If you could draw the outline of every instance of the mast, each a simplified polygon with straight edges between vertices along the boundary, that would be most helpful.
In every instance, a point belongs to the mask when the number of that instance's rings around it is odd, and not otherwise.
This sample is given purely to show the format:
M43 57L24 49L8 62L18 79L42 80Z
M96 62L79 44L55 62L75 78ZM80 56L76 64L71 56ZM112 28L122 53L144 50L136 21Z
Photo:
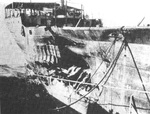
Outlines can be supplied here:
M65 11L65 24L67 27L67 19L68 21L67 17L68 19L67 14L67 0L66 0Z
M83 9L83 5L81 3L81 13L82 17L81 18L83 19L84 12Z
M12 10L14 7L14 1L12 4Z
M64 8L64 0L61 0L61 7Z
M55 1L54 7L54 11L55 23L55 27L56 25L56 21L57 23L56 16L56 3Z

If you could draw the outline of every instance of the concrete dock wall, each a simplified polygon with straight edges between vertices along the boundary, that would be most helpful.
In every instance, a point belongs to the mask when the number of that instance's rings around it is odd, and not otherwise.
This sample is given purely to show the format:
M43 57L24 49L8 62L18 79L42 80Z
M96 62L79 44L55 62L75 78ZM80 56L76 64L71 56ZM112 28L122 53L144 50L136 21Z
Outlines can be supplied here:
M108 110L108 111L112 109L114 113L119 112L119 114L126 114L133 110L134 110L130 103L134 104L133 103L132 97L133 95L137 109L139 113L146 114L150 113L150 105L148 101L139 76L136 69L134 64L130 53L128 49L126 47L126 51L124 50L123 49L122 53L112 74L105 85L101 87L104 89L102 93L99 97L99 104L103 107ZM148 93L147 95L150 97L150 83L149 85L150 79L150 55L149 51L150 49L150 45L137 44L133 44L129 43L129 45L131 49L138 68L140 72L143 83ZM104 49L108 48L111 44L107 42L93 42L94 45L100 46ZM115 44L111 53L112 54L116 55L120 47L121 43L121 42Z

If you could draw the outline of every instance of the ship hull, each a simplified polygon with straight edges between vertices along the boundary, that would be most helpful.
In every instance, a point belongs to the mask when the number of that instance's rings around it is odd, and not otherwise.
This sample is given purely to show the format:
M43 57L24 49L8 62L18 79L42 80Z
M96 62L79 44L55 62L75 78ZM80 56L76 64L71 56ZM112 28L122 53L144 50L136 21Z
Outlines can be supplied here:
M123 63L124 59L124 55L122 55L120 61L118 61L116 69L113 74L113 75L105 86L103 86L104 90L101 96L99 96L99 100L97 103L103 107L108 112L112 111L116 113L118 112L119 113L123 114L130 113L131 111L136 113L134 107L132 106L133 102L132 98L134 98L137 110L143 114L148 114L150 113L149 104L146 97L142 87L130 54L127 51L127 59L126 57L127 62L125 64ZM9 30L16 36L16 40L21 47L24 52L27 52L28 49L30 49L30 53L26 53L28 61L33 62L34 62L34 58L35 54L34 49L33 49L36 44L35 40L36 36L43 38L43 33L45 33L44 28L44 27L40 29L40 26L39 28L33 27L25 28L25 32L26 34L25 36L21 35L22 27L20 20L17 26L17 32L15 27L18 21L17 18L14 24L10 23L10 19L7 23L8 27L10 28ZM79 99L80 99L81 96L77 95L72 88L66 87L62 84L64 83L57 81L53 82L49 85L44 85L44 86L50 95L51 95L60 101L67 105L69 105ZM148 51L150 47L149 45L145 45L131 44L135 58L138 64L140 71L143 75L144 82L148 91L150 90L149 84L148 83L150 78L149 77L149 70L148 70L150 66L149 57L149 51ZM87 45L88 43L91 47L95 47L90 50L100 49L101 46L103 46L105 51L105 49L111 44L108 42L100 42L104 39L99 39L102 35L102 33L101 29L97 29L99 30L93 33L95 33L94 38L101 40L99 41L93 41L93 37L88 38L84 35L88 36L88 34L93 35L91 32L93 30L89 30L83 31L85 32L79 30L75 33L76 32L69 32L73 30L67 30L63 29L65 30L61 30L61 32L63 31L68 32L70 37L74 37L81 39L78 41L88 42ZM70 106L78 112L84 114L86 114L88 109L88 105L84 100L79 101L79 102L72 105ZM96 69L100 63L95 60L94 64L90 64L93 68L92 70ZM120 48L120 43L115 46L114 50L115 54L117 53L119 48ZM144 40L145 44L150 39L145 38L148 40ZM88 41L84 41L83 38L87 38L86 40L90 40ZM76 34L78 36L72 36L72 34ZM126 71L127 72L123 72L125 67ZM65 35L63 34L61 35L67 36L65 32ZM30 31L32 31L32 34L30 34ZM16 19L12 19L13 21ZM36 31L40 30L40 32ZM38 35L35 33L39 33ZM148 96L150 96L149 94L148 92ZM136 90L137 88L137 91L133 91ZM60 32L60 30L57 31ZM95 30L94 28L93 31ZM71 35L69 34L72 33ZM80 38L78 37L81 36Z

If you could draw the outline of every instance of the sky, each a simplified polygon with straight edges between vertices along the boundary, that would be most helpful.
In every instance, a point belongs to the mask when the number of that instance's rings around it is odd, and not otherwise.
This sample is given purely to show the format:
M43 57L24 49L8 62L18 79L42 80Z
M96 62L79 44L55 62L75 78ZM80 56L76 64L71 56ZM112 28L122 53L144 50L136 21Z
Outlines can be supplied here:
M82 3L85 11L85 14L88 14L90 18L102 19L103 25L106 26L110 27L119 26L137 26L144 17L145 17L144 21L141 24L141 26L145 26L148 24L150 24L150 0L67 0L68 4L75 5L73 6L81 7L81 5ZM36 2L53 2L57 1L59 2L61 0L6 0L2 2L5 3L10 3L14 1L25 2L31 2L29 1Z

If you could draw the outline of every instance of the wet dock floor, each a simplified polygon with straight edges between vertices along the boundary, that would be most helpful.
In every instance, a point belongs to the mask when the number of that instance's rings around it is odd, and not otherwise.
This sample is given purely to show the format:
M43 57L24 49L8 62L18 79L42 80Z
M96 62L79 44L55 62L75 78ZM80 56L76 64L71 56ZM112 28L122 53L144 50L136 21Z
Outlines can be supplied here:
M15 77L6 77L0 76L0 94L1 110L1 114L80 114L71 108L69 108L69 107L62 110L56 111L50 110L52 109L56 109L54 108L59 107L64 106L64 104L48 94L44 89L42 85L34 84L35 83L30 83L25 79L19 79ZM89 105L88 112L87 114L109 114L108 112L104 110L99 106L95 104L93 105Z
M1 113L4 114L69 114L78 114L77 112L70 108L69 110L69 108L59 111L54 111L50 110L56 108L56 106L60 106L64 105L54 98L48 94L47 93L43 88L42 85L31 84L24 79L20 79L12 77L6 78L8 77L0 77L0 87Z

